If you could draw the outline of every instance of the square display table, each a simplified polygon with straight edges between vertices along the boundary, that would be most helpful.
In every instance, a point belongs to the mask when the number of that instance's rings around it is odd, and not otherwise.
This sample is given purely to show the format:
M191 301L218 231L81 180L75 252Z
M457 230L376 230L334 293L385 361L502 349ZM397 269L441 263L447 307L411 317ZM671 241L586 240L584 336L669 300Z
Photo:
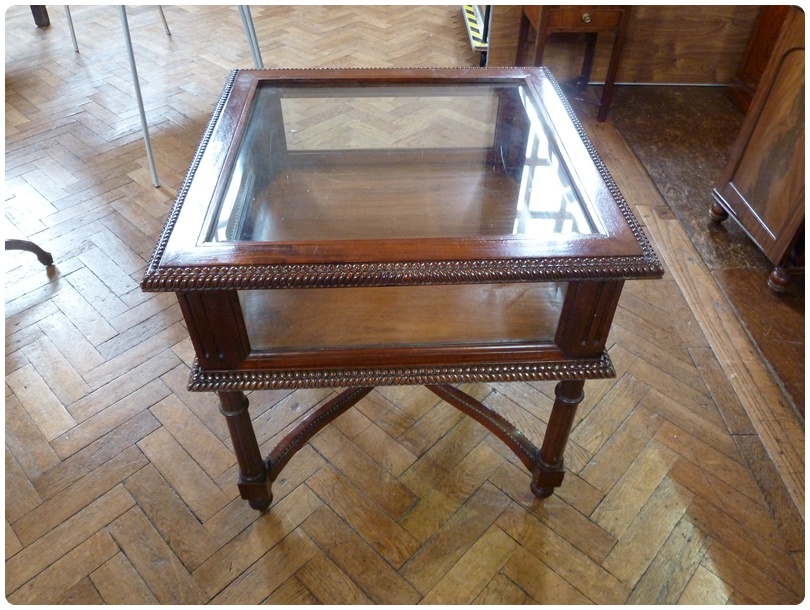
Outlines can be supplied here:
M549 72L545 68L453 69L244 70L231 73L142 280L143 290L176 292L197 355L188 389L217 392L239 462L239 494L258 510L266 510L272 501L271 484L290 459L311 437L378 385L421 384L499 436L532 473L531 489L539 497L548 497L564 478L563 453L586 379L615 376L605 345L625 279L661 277L663 270L642 231ZM540 448L503 417L450 384L517 380L558 380L552 412ZM339 395L303 418L266 458L260 454L244 391L304 387L345 387Z

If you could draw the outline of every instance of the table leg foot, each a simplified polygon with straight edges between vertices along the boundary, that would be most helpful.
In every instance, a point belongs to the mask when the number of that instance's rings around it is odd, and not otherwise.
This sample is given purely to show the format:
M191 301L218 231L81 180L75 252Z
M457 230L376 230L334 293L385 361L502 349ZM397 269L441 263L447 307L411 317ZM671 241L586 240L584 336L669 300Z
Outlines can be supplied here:
M549 466L540 461L533 468L531 487L531 491L537 498L544 499L552 495L556 488L561 486L565 475L565 470L561 461L556 467Z
M533 474L531 485L531 490L534 495L540 499L544 499L552 495L557 487L561 486L564 478L565 472L562 464L555 468L550 468L541 463L536 465Z
M554 489L561 486L565 475L563 460L563 454L573 422L577 407L584 397L583 390L584 380L565 380L558 383L555 389L555 400L542 446L539 452L532 470L533 476L531 486L532 493L539 498L546 498L553 494Z
M272 501L272 497L268 500L249 500L248 503L251 508L260 512L263 513L268 511Z
M46 5L30 5L30 9L36 26L40 28L50 27L50 21Z
M45 266L49 266L53 265L53 258L51 254L32 242L27 240L5 240L5 250L20 250L29 252L36 255L40 263Z
M555 487L536 487L532 483L531 490L533 495L539 499L545 499L549 497L554 494Z
M245 480L241 475L237 485L241 498L248 501L250 507L261 512L266 512L269 508L273 499L271 488L272 483L266 475L256 480Z

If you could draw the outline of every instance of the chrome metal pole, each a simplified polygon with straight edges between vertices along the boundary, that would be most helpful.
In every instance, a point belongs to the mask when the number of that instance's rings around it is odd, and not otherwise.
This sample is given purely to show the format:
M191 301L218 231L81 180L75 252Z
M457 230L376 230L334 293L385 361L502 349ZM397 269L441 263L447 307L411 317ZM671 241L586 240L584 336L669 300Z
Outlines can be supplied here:
M264 67L258 42L249 6L245 5L239 5L238 7L243 24L248 44L251 51L256 69L263 69Z
M126 45L129 58L130 67L139 111L152 181L155 187L160 186L152 150L148 127L137 71L125 6L121 5L119 8Z
M65 5L64 8L69 29L72 40L75 53L79 53L79 49L78 46L71 14L70 10L68 5Z
M159 5L158 8L164 27L167 36L171 36L171 34L162 6Z

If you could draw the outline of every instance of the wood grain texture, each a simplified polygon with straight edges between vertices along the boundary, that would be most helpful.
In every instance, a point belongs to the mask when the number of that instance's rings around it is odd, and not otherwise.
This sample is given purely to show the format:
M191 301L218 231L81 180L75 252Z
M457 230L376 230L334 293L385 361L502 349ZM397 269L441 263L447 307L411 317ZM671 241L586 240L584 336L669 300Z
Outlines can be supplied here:
M616 78L617 83L698 84L729 84L739 66L758 11L756 6L715 6L642 5L633 7ZM496 5L494 9L488 65L497 66L515 65L517 53L517 37L520 13L516 7ZM550 41L544 54L543 64L549 66L562 81L580 75L585 44L582 37L567 35ZM598 36L591 82L604 83L614 37L610 35ZM523 61L528 61L534 48L532 43L523 53Z
M252 66L235 7L165 6L173 37L166 37L154 6L128 8L162 188L151 186L116 10L100 6L72 7L81 53L74 55L63 12L52 9L50 29L36 28L26 5L6 11L6 236L35 240L54 254L56 265L45 270L30 253L8 252L4 259L6 322L6 597L18 603L364 603L409 604L432 600L450 603L729 603L796 604L804 595L803 432L782 409L778 388L678 227L651 182L610 121L596 125L591 106L576 109L627 199L639 212L668 271L654 289L626 287L608 344L618 377L588 383L572 432L563 487L545 502L534 499L524 467L499 440L422 387L379 387L321 432L292 459L274 485L274 508L261 516L236 497L236 466L215 397L185 390L194 353L175 300L143 293L136 287L230 68ZM254 6L252 10L266 65L299 67L478 65L467 41L460 7ZM329 389L253 392L250 410L264 451L312 409L336 395ZM539 435L547 424L554 385L535 383L464 385L473 396ZM194 476L178 478L180 463Z
M661 221L640 207L639 211L645 223L663 244L662 252L674 253L668 263L694 310L728 378L736 380L736 391L759 435L768 440L764 443L772 452L771 457L776 462L797 507L803 514L804 500L804 432L747 336L738 321L729 310L724 297L680 227L674 221Z

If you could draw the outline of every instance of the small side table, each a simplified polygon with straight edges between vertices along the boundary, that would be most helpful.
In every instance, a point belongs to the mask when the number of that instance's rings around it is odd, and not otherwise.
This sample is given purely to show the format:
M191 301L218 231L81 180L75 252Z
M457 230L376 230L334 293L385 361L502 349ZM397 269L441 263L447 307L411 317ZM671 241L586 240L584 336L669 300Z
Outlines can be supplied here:
M238 492L254 508L266 511L272 500L271 486L287 463L316 433L378 386L421 385L487 428L510 449L531 474L530 490L543 499L563 483L563 453L587 380L615 376L606 343L625 280L660 278L664 272L643 232L548 70L541 68L394 69L241 70L231 74L143 278L144 291L176 292L196 355L188 389L218 394L239 466ZM245 391L307 387L342 388L341 393L305 414L296 414L283 426L286 436L263 458ZM556 380L554 403L546 425L516 424L451 384Z
M576 80L577 93L581 95L589 80L595 52L597 34L602 33L613 33L615 36L597 118L597 122L603 122L607 116L620 56L631 12L631 6L613 6L601 5L593 6L529 5L524 7L520 25L517 64L521 61L521 54L528 36L528 30L530 26L536 31L536 38L532 66L541 66L546 44L549 36L558 33L586 33L586 47L580 76Z

